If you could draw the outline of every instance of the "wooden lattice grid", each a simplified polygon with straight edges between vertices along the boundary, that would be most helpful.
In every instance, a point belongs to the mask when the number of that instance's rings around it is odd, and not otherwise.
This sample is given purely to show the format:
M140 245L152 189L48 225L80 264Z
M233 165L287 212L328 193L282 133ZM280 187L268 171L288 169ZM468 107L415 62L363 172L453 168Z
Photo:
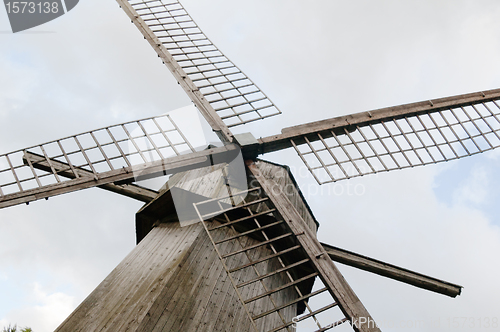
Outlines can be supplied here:
M187 76L181 78L192 82L206 99L228 127L235 126L282 113L258 87L207 38L184 8L178 1L162 0L147 1L129 0L130 5L162 44L173 59L182 69Z
M301 137L305 144L298 145L292 138L291 143L316 180L321 184L381 172L418 166L452 160L484 152L500 146L500 107L497 101L481 102L467 106L452 108L437 112L430 112L426 114L418 114L360 125L349 128L344 127L341 132L334 130Z
M100 174L126 167L132 167L196 151L183 134L170 116L166 114L106 127L76 135L71 136L28 148L0 155L0 197L58 183L85 176L89 176L98 179Z

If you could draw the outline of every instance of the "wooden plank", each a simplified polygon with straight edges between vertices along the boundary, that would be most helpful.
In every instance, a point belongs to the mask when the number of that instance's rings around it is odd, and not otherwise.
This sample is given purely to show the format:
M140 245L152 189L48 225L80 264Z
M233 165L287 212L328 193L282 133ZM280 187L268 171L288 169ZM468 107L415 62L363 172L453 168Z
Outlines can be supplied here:
M86 327L86 317L92 316L92 310L99 305L99 302L104 300L104 298L108 293L113 292L113 289L120 281L121 276L128 274L128 269L135 264L133 262L144 262L140 256L144 253L152 249L154 245L159 243L161 237L156 234L151 234L145 242L138 245L124 259L99 285L65 320L58 328L56 331L61 332L69 331L74 332L80 331Z
M115 182L131 182L139 180L161 176L212 165L213 162L224 163L233 153L238 155L240 148L232 143L221 147L205 150L185 155L178 156L130 167L125 167L111 171L99 173L98 179L83 177L77 178L46 186L5 195L0 198L0 208L12 206L75 191Z
M191 225L187 227L196 227L199 231L198 235L191 248L189 255L186 260L177 266L175 273L164 287L160 295L152 305L147 315L138 327L137 331L169 331L178 329L178 323L174 323L177 319L182 318L182 315L187 315L195 310L193 304L198 298L198 293L195 289L204 288L209 269L217 268L213 263L217 262L217 257L212 253L210 244L204 237L204 232L201 225Z
M229 312L224 309L232 309L231 314L236 315L244 309L230 291L231 286L208 237L203 230L193 244L194 249L189 255L188 259L180 264L176 270L176 274L171 276L169 282L164 286L161 294L157 299L136 331L181 331L210 330L210 326L223 326L232 316L228 316ZM231 251L234 243L228 243L221 245ZM246 331L246 326L250 326L246 321L241 331ZM202 228L200 224L190 226Z
M270 248L264 247L260 247L256 250L245 253L242 257L246 258L239 261L232 261L233 264L227 266L229 270L233 270L242 265L246 265L249 268L238 270L232 274L237 285L251 279L255 279L271 270L276 270L277 261L276 258L271 259L259 264L248 266L250 262L261 261L265 257L269 257L273 252ZM255 298L260 295L267 293L271 290L281 286L287 282L279 275L274 275L269 278L243 287L239 289L243 299ZM262 298L246 304L247 307L252 315L270 310L283 304L293 291L291 287L274 296ZM288 310L283 310L279 313L275 313L255 322L260 331L268 331L293 319L297 314L296 307L294 306ZM240 241L241 247L247 247L262 242L246 237L245 241Z
M145 330L146 331L152 331L157 324L157 321L163 310L166 310L166 306L171 299L172 301L172 296L165 297L165 294L172 294L182 288L182 283L186 282L188 278L186 276L182 277L182 271L190 266L195 259L198 263L200 261L196 254L203 255L203 250L199 250L203 245L203 241L199 241L199 236L202 231L201 227L199 227L197 238L194 241L185 257L182 261L178 262L173 274L171 275L169 279L163 286L158 297L151 304L146 315L137 328L137 331ZM191 225L189 227L197 227L199 226ZM165 303L165 298L168 301Z
M333 298L339 303L339 307L350 322L356 332L380 332L373 319L332 261L314 234L288 199L277 184L263 176L255 163L249 161L247 164L248 168L260 184L266 194L270 199L281 216L295 235L298 241L302 246L310 258L322 281L328 289Z
M69 331L73 332L94 331L110 331L123 330L116 325L127 324L136 325L148 311L152 302L160 293L164 284L169 280L183 257L180 251L186 247L186 243L192 243L201 229L195 226L183 228L173 224L162 224L149 234L111 273L58 328L57 332ZM170 246L165 246L166 242Z
M244 308L242 304L238 303L238 298L236 293L232 286L228 276L224 270L222 274L219 277L218 283L220 286L213 289L211 293L207 295L210 299L202 319L197 327L197 330L210 331L214 331L217 322L222 325L229 319L224 314L227 308L224 304L228 304L227 300L231 301L235 301L234 306L234 310L244 312ZM238 241L232 241L220 245L219 248L222 252L233 251L241 248L241 243ZM217 232L213 239L217 241L228 236L232 236L236 234L233 230L227 228ZM232 266L239 264L241 260L246 261L246 256L240 254L240 256L226 261L226 264L234 264ZM249 326L241 330L255 331L251 326L250 320L245 322ZM238 274L235 275L238 279ZM246 320L244 316L241 317Z
M348 130L356 126L363 126L369 124L379 123L386 120L398 119L410 116L432 113L458 107L487 102L500 99L500 88L488 91L472 93L437 99L402 105L374 110L303 124L282 129L281 134L258 139L261 154L276 151L290 147L292 147L291 140L296 140L297 145L305 143L304 136L312 141L320 139L316 133L323 133L333 129L340 134L344 134L344 128Z
M446 295L451 297L455 297L461 293L462 286L457 285L402 268L394 265L361 255L323 243L321 244L332 260L341 263L396 280L421 288L434 292Z
M45 157L37 154L26 151L23 157L23 162L26 164L31 164L34 168L50 172L52 166L58 174L64 177L73 179L78 177L74 174L76 173L79 177L89 177L93 178L94 174L90 171L80 168L72 167L68 164L50 158L50 166ZM118 185L111 183L98 186L100 188L142 201L147 203L153 200L158 194L158 192L135 184L126 184Z
M312 211L308 205L292 175L287 166L275 164L267 161L258 160L256 163L263 176L269 178L273 178L274 182L282 188L282 190L311 229L316 232L319 224L316 220Z
M224 283L226 276L210 241L204 230L202 230L198 239L203 240L204 246L203 250L209 259L205 258L203 264L205 264L204 268L195 267L197 273L203 275L201 280L197 275L197 282L191 285L185 286L175 292L173 299L167 299L171 302L167 308L172 312L169 314L163 314L161 318L164 324L156 326L158 331L175 331L200 329L193 326L200 324L208 318L213 320L213 316L216 311L216 307L209 302L215 297L215 303L219 303L218 291ZM185 291L190 290L190 297L186 296ZM186 278L186 276L181 274L180 278ZM198 224L201 230L201 224ZM175 315L171 314L175 311Z
M136 275L122 286L120 293L124 300L111 306L112 310L107 320L102 322L96 330L101 331L106 328L115 331L124 331L128 329L120 327L125 326L129 326L131 330L135 329L148 313L155 300L159 295L167 280L166 276L172 277L178 265L182 265L189 256L192 246L200 232L194 225L182 228L174 223L162 224L158 227L173 227L172 237L164 239L156 249L151 249L164 254L162 256L152 255L150 251L145 253L146 257L141 261L148 261L147 266L150 268L143 268L135 269L132 273ZM177 250L169 250L165 248L174 248ZM163 271L167 272L159 274L158 271ZM168 247L164 244L169 243ZM154 256L154 260L150 257Z

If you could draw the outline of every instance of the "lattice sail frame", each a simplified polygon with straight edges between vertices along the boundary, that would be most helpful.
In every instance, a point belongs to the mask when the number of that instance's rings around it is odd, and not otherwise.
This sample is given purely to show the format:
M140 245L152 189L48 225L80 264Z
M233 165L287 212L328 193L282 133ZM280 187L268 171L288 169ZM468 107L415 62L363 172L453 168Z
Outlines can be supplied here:
M174 75L182 85L188 94L199 107L203 109L204 100L199 100L195 92L200 92L209 105L205 105L214 110L227 127L231 127L279 114L279 110L259 88L210 41L179 2L170 0L139 1L135 0L117 0L123 7L130 6L127 13L132 16L133 20L139 20L140 29L146 38L155 43L159 41L160 45L154 45L155 49L172 71Z
M170 116L166 114L111 126L56 140L47 143L0 155L0 201L8 195L10 195L65 182L85 176L90 176L98 180L103 173L115 171L124 168L131 168L187 153L195 152L195 148L190 143Z
M348 322L329 290L322 282L318 271L314 269L311 259L298 242L295 234L286 226L286 222L281 217L272 222L263 223L259 218L263 216L271 216L276 217L277 213L269 198L261 196L262 188L257 187L227 196L194 203L195 208L232 284L234 289L250 320L255 331L295 331L297 325L318 331L326 331ZM299 284L316 279L314 290L306 294L300 289ZM292 270L306 265L312 272L299 276ZM239 210L245 210L249 216L235 219L230 213ZM286 240L296 243L292 246L279 248L279 242ZM298 302L305 306L305 312L298 316L296 314ZM283 284L273 284L270 278L281 276ZM249 286L256 283L261 283L260 294ZM269 248L268 255L261 256L263 251L256 252L264 246ZM235 197L240 197L238 206L230 206ZM293 254L295 261L282 259L287 254ZM203 206L212 206L209 213L203 214ZM260 236L261 240L250 241L249 236ZM219 204L220 211L213 211L213 203ZM245 231L238 231L236 227L245 227Z
M341 131L333 129L304 136L299 139L291 139L291 143L300 157L319 184L327 183L380 172L408 168L457 159L491 150L500 146L500 104L495 100L487 102L479 102L466 106L455 107L435 112L430 111L426 114L412 114L402 117L394 117L372 123L343 127Z

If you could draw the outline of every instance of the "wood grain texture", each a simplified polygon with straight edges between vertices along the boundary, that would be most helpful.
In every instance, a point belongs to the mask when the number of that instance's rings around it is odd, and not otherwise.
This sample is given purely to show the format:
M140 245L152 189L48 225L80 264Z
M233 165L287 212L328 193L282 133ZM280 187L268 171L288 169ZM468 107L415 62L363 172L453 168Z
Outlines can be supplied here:
M58 328L56 332L71 331L201 331L251 331L250 322L230 283L219 259L200 223L181 228L178 223L163 223L153 229L144 239ZM260 328L267 330L283 324L277 315L270 315L258 322ZM262 298L252 303L250 309L255 315L271 309L270 302ZM249 298L265 292L261 283L254 283L242 290ZM259 273L264 274L277 268L277 260L271 260L258 266ZM266 286L271 289L285 283L281 275L266 279ZM247 269L236 274L240 283L258 276ZM251 260L272 254L269 249L262 247L251 254ZM230 266L237 266L248 261L246 255L238 255L231 258ZM279 295L283 297L275 296L278 306L292 295L290 290ZM290 306L285 312L289 321L296 315L296 306ZM250 238L245 238L244 246L259 242ZM235 243L226 244L227 250L234 250ZM219 233L219 237L229 235Z
M380 328L370 322L375 322L366 309L327 254L323 247L316 238L316 234L312 232L293 205L281 189L271 178L265 177L258 166L252 162L247 165L251 172L259 182L279 214L286 222L291 231L294 233L298 241L311 260L322 281L325 285L356 332L380 332Z
M170 189L174 187L212 198L227 195L227 189L219 171L224 166L212 166L175 174L156 199L142 208L138 215L150 220L149 229L135 248L56 330L58 332L103 331L252 331L251 323L207 234L199 222L183 227L175 219L175 209L172 200L165 200ZM271 289L276 289L288 282L281 272L261 281L242 286L240 290L246 299L253 298ZM281 268L279 260L274 258L236 272L232 275L240 284ZM297 314L297 303L281 310L281 318L276 312L255 321L260 330L270 330L283 324L283 319L290 322ZM232 256L226 263L230 269L273 254L267 246L261 246L248 252ZM294 201L312 231L316 232L316 222L309 212L298 191L290 191L290 199ZM259 239L243 235L239 241L229 241L221 246L224 251L231 252L259 243ZM252 315L258 315L272 309L272 303L267 296L248 303L248 308ZM297 296L291 287L272 294L276 306L288 303ZM285 168L262 161L258 162L269 176ZM236 236L237 232L224 226L214 239ZM283 187L294 183L286 171L286 174L276 175Z
M336 247L327 244L321 243L324 248L332 260L341 263L366 271L370 272L415 286L424 289L452 297L460 295L462 287L458 285L425 275L400 267L365 256L358 254Z
M293 177L289 171L288 167L261 160L256 160L256 165L264 177L272 179L290 201L310 229L314 232L318 230L319 225L296 183Z
M23 157L23 162L26 164L30 163L34 168L50 172L53 170L59 175L68 178L75 179L77 174L79 177L88 177L93 178L94 174L90 171L86 170L82 168L74 167L68 164L50 158L50 165L45 157L26 151ZM125 184L117 185L113 183L108 183L97 187L148 203L153 200L159 193L155 191L135 184Z

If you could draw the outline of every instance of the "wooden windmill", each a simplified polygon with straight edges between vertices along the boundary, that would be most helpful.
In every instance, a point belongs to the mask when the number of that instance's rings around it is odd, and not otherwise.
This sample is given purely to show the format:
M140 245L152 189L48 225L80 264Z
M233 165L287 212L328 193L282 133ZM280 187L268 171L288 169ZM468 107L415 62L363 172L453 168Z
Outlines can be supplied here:
M498 121L500 90L488 91L367 112L283 129L281 134L257 139L248 134L234 136L228 128L280 113L269 99L203 35L179 3L155 1L118 1L174 75L225 145L197 152L167 115L109 127L10 153L0 156L2 178L0 206L5 207L95 186L124 194L149 203L137 214L139 245L126 259L57 330L125 330L125 326L139 331L196 329L259 330L291 330L298 321L313 320L321 331L348 321L356 331L377 331L372 319L335 267L330 258L424 288L452 296L459 294L460 287L386 264L318 242L315 237L316 227L314 218L285 168L255 159L261 154L294 147L320 184L368 174L451 160L498 147ZM201 196L192 209L202 222L181 227L173 217L175 192ZM227 165L241 151L246 161L248 181L246 189L231 185ZM139 177L157 176L176 172L163 191L159 193L130 184ZM329 293L330 301L317 308L312 307L315 296ZM134 146L127 152L123 147L124 143ZM181 146L192 151L188 154L182 154ZM314 279L323 286L312 288ZM205 183L217 173L210 186ZM133 164L132 157L143 161ZM140 140L150 142L145 148ZM139 134L129 129L140 128ZM175 142L170 134L177 134ZM204 203L212 207L204 210Z

